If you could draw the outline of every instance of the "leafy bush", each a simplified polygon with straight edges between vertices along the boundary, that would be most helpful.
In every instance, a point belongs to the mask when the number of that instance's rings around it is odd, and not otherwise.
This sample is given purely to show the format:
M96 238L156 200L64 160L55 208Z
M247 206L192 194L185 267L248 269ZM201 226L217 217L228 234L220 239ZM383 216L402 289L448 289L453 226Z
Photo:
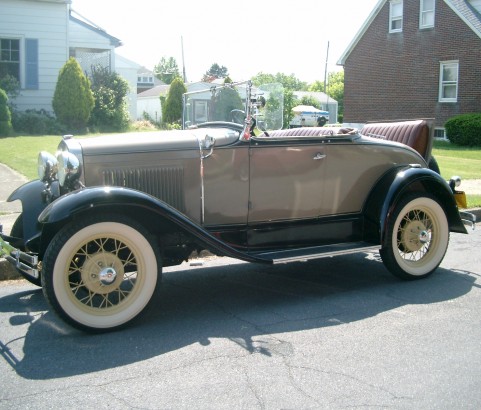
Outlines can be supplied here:
M456 116L448 120L445 124L446 133L449 140L454 144L462 146L481 146L481 113L474 113L472 114L465 114Z
M84 129L86 126L94 106L94 97L90 87L90 83L88 79L84 74L79 64L75 58L71 57L60 70L52 104L53 108L58 120L67 126L71 131Z
M140 120L136 121L131 124L130 129L134 131L152 131L157 129L157 126L153 123L146 119L142 120Z
M31 135L44 135L48 134L53 135L61 135L66 133L66 128L56 120L57 119L44 110L35 110L31 109L24 112L13 111L12 116L12 124L15 131L20 134Z
M144 111L143 110L142 116L144 121L148 122L155 126L155 127L160 128L161 123L160 121L156 121L148 112Z
M11 100L16 98L19 95L20 91L20 84L16 77L8 74L0 78L0 89L3 89L9 98L11 104Z
M8 106L8 98L6 92L2 89L0 89L0 137L5 136L10 136L13 132L11 120L11 115L10 110Z
M97 66L92 68L91 80L93 93L95 97L95 104L92 113L90 123L95 128L100 131L124 131L128 130L130 122L130 116L128 111L126 97L129 91L129 85L127 81L121 77L118 73L112 72L107 68Z

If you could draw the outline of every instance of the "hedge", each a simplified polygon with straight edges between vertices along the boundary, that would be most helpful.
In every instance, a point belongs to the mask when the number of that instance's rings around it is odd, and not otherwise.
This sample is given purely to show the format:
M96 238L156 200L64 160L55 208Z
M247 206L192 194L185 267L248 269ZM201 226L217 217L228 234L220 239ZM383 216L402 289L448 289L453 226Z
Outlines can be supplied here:
M481 113L474 113L470 114L464 114L453 117L445 123L445 127L447 138L454 144L462 146L481 146Z

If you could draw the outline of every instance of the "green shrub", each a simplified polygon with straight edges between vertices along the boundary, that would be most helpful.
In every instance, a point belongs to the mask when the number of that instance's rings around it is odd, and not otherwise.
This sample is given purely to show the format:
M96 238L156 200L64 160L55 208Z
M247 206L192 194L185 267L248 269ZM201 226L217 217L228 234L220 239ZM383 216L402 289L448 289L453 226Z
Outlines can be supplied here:
M162 112L162 121L169 124L176 123L180 124L182 117L183 98L183 94L187 91L183 81L180 77L176 77L171 84Z
M67 126L71 132L85 129L94 105L94 97L90 87L90 83L88 79L84 74L79 64L75 58L71 57L60 70L52 104L53 108L58 120Z
M18 96L20 92L20 84L16 77L15 77L11 75L7 74L0 78L0 89L3 89L6 93L9 98L10 102Z
M35 110L31 109L24 112L13 111L12 116L12 124L14 129L18 134L31 135L61 135L66 133L66 128L56 120L57 119L44 110Z
M7 95L3 89L0 89L0 137L9 136L13 133L12 123L11 122L11 115L10 110L8 106L8 99Z
M456 116L448 120L445 124L446 133L449 140L454 144L461 146L481 146L481 113L474 113L472 114L465 114Z
M96 130L104 132L113 131L124 131L128 130L130 123L130 116L128 111L126 97L129 90L129 85L127 81L121 77L118 73L112 72L107 68L97 66L92 68L92 73L91 77L92 89L95 99L95 103L90 121L90 123Z

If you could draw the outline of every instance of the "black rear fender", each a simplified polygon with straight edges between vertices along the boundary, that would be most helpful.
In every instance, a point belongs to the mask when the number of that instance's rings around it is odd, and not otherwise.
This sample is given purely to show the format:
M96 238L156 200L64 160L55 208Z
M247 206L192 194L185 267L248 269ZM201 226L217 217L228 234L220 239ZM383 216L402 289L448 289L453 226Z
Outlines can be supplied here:
M430 169L408 166L404 166L399 168L391 170L382 176L369 195L364 207L365 233L365 239L383 245L390 216L397 204L402 197L409 193L427 194L437 199L444 210L448 220L450 232L467 233L466 229L460 217L457 205L452 192L447 182L438 174Z

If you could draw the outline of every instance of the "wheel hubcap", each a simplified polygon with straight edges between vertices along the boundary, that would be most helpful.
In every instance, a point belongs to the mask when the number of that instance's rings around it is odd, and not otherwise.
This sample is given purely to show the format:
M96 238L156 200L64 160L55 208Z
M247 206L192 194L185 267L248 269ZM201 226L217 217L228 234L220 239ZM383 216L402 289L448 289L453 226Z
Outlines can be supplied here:
M115 279L117 275L116 271L112 267L108 267L104 269L103 268L99 275L100 281L103 285L108 285L112 283Z
M106 252L100 252L90 256L81 269L82 280L85 286L91 291L98 294L107 294L120 286L123 279L124 272L122 263L116 255Z
M430 239L430 231L426 229L425 225L419 221L412 221L407 223L404 227L401 232L401 239L402 247L408 252L414 252L420 250L425 244L429 243Z

